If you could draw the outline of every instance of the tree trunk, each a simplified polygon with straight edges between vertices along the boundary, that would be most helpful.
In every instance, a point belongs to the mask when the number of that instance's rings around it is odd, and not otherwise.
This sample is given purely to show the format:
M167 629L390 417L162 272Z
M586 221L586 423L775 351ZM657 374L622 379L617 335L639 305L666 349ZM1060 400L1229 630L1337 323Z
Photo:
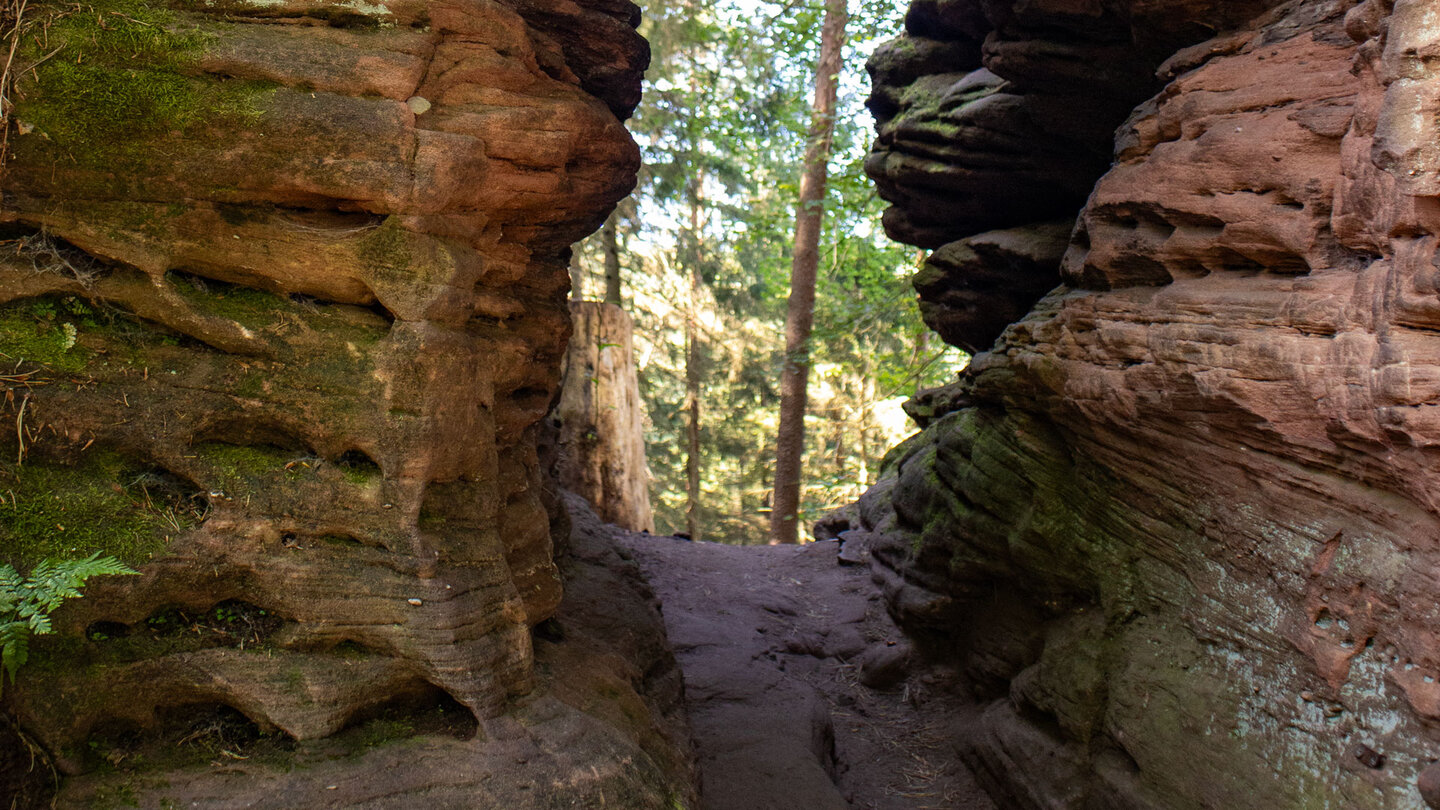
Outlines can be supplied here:
M700 395L699 312L702 278L699 259L700 245L700 194L698 179L692 193L690 219L691 250L689 257L689 286L685 311L685 338L686 360L685 364L687 421L686 428L687 449L686 462L687 485L686 532L695 541L701 540L700 511L700 429L701 412Z
M820 53L816 74L811 126L801 179L786 326L786 360L781 379L780 421L777 434L774 503L771 515L771 544L798 542L798 510L800 502L809 362L809 341L812 328L820 233L823 222L828 162L832 149L838 80L847 14L846 0L826 0Z
M561 421L559 445L562 454L557 468L561 485L589 501L603 520L634 531L655 531L648 491L649 475L645 457L641 404L633 345L633 327L630 317L616 305L597 302L573 302L569 306L575 330L566 355L561 396L553 414Z
M618 221L620 214L617 208L606 221L602 230L602 237L605 261L605 279L606 285L605 302L623 307L621 284L621 272L618 239Z
M873 429L873 417L876 393L876 384L871 372L870 360L871 352L868 346L863 346L860 375L861 391L860 395L859 434L860 465L857 477L858 484L862 492L871 485L870 472L872 463L871 452L871 436Z
M584 277L585 273L581 258L580 244L576 243L572 248L572 253L569 265L569 270L571 281L571 295L570 300L575 302L582 301L584 297Z

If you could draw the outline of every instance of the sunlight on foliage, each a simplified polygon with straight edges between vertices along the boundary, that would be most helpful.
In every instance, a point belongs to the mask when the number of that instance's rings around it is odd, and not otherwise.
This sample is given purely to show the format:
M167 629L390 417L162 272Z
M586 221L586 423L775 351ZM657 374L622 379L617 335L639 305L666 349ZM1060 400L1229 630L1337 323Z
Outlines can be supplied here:
M822 12L821 7L751 0L651 1L645 5L643 28L655 51L641 107L629 124L646 155L639 187L620 207L626 307L636 318L637 359L649 418L646 440L657 522L661 531L684 530L686 491L686 355L684 330L692 277L699 275L697 370L701 379L701 509L706 539L735 543L765 542L773 471L784 322L799 175ZM883 454L907 431L897 405L917 390L950 382L967 358L942 342L921 323L909 280L923 257L916 249L890 242L879 229L884 205L862 171L872 134L863 101L869 85L861 69L870 49L901 31L902 3L853 0L827 201L812 349L803 525L858 496L872 482ZM578 261L587 291L600 290L599 238L582 245Z
M82 560L43 560L32 569L28 576L22 576L12 565L0 564L0 669L4 670L0 682L1 692L7 679L13 683L18 671L28 660L28 644L31 636L52 633L50 615L67 600L82 597L81 589L91 577L111 575L133 575L137 573L114 558L96 553Z

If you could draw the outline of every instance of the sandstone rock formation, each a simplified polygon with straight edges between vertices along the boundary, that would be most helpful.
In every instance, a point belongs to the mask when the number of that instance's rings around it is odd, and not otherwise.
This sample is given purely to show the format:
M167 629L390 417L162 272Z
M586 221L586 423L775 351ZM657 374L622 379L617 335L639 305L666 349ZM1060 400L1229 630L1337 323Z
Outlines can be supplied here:
M536 634L537 689L501 714L476 723L465 711L385 714L327 739L296 743L262 737L226 737L227 728L192 722L180 735L144 748L127 738L101 737L91 741L115 766L68 780L58 800L60 808L89 808L116 803L147 808L188 807L283 810L301 807L354 808L486 808L623 807L666 809L697 806L680 674L667 643L658 607L635 564L619 556L608 532L583 502L570 498L567 504L574 521L570 537L557 543L557 562L564 575L565 597L558 611ZM159 757L160 766L140 760L145 756Z
M882 189L898 204L891 233L925 245L1058 216L1040 207L1003 219L967 215L962 198L983 199L967 175L984 161L1000 196L1033 194L1027 169L1052 157L1051 139L997 140L994 154L966 139L974 87L1086 88L1127 60L1105 60L1078 34L1119 14L1144 59L1171 48L1157 74L1163 86L1119 127L1110 169L1092 190L1064 255L1048 265L1062 283L980 355L957 385L916 405L930 426L889 457L888 478L865 498L862 511L891 606L929 655L962 661L980 705L975 723L955 729L956 745L1005 804L1027 808L1418 808L1435 801L1432 774L1423 797L1416 780L1440 753L1440 652L1434 637L1439 522L1434 467L1440 229L1439 19L1430 0L1300 0L1279 5L1188 2L967 2L915 4L908 50L933 54L991 24L980 58L995 77L959 74L977 65L934 57L883 93L917 100L951 93L949 136L922 111L910 130L881 110ZM922 289L934 313L954 290L1013 271L1012 258L965 245L940 250ZM911 139L933 134L932 176L910 192ZM1016 44L1012 26L1032 14L1030 43ZM1036 117L1040 133L1066 119ZM960 199L948 213L930 198ZM972 346L983 338L950 324Z
M872 80L871 107L879 134L865 168L891 206L885 214L886 231L895 239L932 249L994 229L1010 229L1004 236L980 237L981 251L1016 251L1016 260L992 261L990 274L951 267L956 260L942 252L928 265L920 288L926 321L949 341L973 352L988 348L1001 331L1060 281L1054 266L1063 248L1049 222L1058 219L1068 224L1110 162L1113 131L1134 106L1161 88L1154 69L1178 48L1245 21L1279 0L1209 3L1070 2L1012 3L996 0L918 0L906 14L906 35L878 49L868 65ZM969 253L970 241L947 251Z
M633 108L648 52L625 0L419 0L184 3L106 0L89 9L58 3L29 4L17 47L3 184L0 338L9 429L0 448L0 555L23 566L41 557L104 550L138 567L142 575L101 584L56 617L63 635L46 640L5 700L21 725L71 772L87 768L85 739L95 731L149 733L181 707L208 705L299 740L326 737L399 701L454 701L484 719L536 686L531 628L555 613L560 597L535 429L551 402L569 327L566 303L568 245L595 229L633 183L639 155L621 122Z

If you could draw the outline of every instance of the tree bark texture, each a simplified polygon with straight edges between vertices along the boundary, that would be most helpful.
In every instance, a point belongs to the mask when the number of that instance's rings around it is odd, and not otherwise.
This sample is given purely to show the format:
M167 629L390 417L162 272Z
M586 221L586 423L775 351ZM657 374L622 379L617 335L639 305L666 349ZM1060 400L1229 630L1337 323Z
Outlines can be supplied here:
M565 360L561 396L554 413L561 420L559 475L561 485L589 501L603 520L634 531L655 531L649 493L649 472L646 464L641 402L634 356L632 319L619 306L597 302L570 302L574 331Z
M690 201L688 243L683 254L689 277L688 293L685 306L686 396L685 407L687 415L686 434L686 468L687 480L686 533L695 541L702 539L702 530L700 522L701 500L701 461L700 440L701 418L700 386L702 379L701 370L699 318L703 279L701 267L704 177L698 174L691 178L689 189Z
M786 361L782 371L780 416L777 434L775 488L770 528L772 544L795 543L799 540L798 525L805 432L804 420L808 401L809 343L813 322L819 239L823 223L828 161L832 151L836 100L847 13L846 0L826 0L820 52L816 73L810 133L801 178L786 325Z
M685 340L686 360L685 367L686 389L686 463L687 485L686 532L694 540L701 540L700 511L700 437L701 415L700 391L699 320L700 286L703 282L698 266L693 266L691 271L685 316Z
M617 208L606 221L602 229L602 238L605 261L605 302L623 307L621 281L620 252L618 241L618 220L620 215Z
M584 280L585 272L581 257L580 244L576 243L572 248L571 258L569 264L569 271L571 282L571 301L578 301L584 300Z

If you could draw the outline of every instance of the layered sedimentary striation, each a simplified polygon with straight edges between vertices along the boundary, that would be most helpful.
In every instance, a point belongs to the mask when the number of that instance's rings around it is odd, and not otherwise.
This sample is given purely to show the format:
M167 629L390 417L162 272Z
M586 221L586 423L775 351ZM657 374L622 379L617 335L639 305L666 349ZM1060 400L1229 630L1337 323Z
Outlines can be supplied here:
M1111 161L1113 131L1135 106L1161 88L1154 70L1175 51L1248 20L1278 0L1221 3L1167 2L1020 3L925 0L913 3L906 17L906 35L878 49L868 65L873 84L869 105L877 121L878 136L865 168L891 206L884 216L891 238L932 249L959 242L930 262L920 289L926 321L950 342L974 352L987 349L1003 329L1059 282L1054 259L1064 251L1053 229L1068 226ZM988 273L955 268L952 254L975 250L1011 253ZM971 238L990 230L1007 231L972 244Z
M403 698L443 697L485 718L535 685L531 628L554 613L561 597L534 431L553 395L569 326L566 303L568 245L593 230L633 182L639 155L621 122L634 106L647 53L631 3L485 0L155 4L141 0L108 0L87 10L47 3L29 6L18 43L3 186L0 328L7 417L0 551L23 568L40 558L103 550L136 565L141 575L103 583L57 617L63 637L37 646L31 665L5 697L23 727L75 770L87 735L99 728L150 729L175 706L214 704L297 739L324 737Z
M975 724L955 730L960 749L996 793L1020 808L1284 807L1411 808L1426 806L1416 784L1440 745L1440 652L1434 639L1437 512L1434 477L1440 219L1435 57L1440 31L1432 2L1290 2L1157 62L1159 91L1132 111L1115 136L1112 168L1094 185L1065 250L1049 254L1060 285L1011 326L953 388L916 405L929 427L890 456L888 480L866 497L863 510L892 609L935 655L960 660L981 703ZM935 254L950 272L989 280L1012 260L952 246ZM1104 4L1106 11L1198 20L1208 5ZM1092 4L1044 3L1015 6L1078 20ZM1003 33L987 38L982 56L997 76L1005 73ZM1012 160L1022 163L1032 144L1010 141ZM989 3L985 20L1003 21L1007 4ZM971 221L946 239L998 224Z

